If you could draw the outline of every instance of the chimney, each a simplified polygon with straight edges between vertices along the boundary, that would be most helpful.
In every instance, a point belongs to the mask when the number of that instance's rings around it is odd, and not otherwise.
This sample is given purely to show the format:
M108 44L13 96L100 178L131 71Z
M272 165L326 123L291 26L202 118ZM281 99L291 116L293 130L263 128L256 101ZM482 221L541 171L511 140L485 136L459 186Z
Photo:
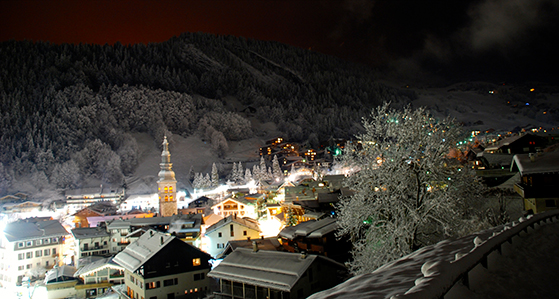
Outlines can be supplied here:
M535 162L536 154L534 153L529 153L529 157L531 162Z
M258 245L256 241L252 241L253 248L253 252L258 252L259 250Z
M164 241L164 237L162 236L161 235L160 240L161 245L163 245Z
M306 259L307 255L308 254L304 251L301 251L300 259L301 258L302 259Z

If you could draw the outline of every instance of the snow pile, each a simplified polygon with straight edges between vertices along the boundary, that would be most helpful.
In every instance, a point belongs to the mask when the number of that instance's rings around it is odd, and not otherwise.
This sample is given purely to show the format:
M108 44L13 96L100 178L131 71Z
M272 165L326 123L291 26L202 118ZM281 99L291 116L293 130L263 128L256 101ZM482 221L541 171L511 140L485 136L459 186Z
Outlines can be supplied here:
M487 256L496 250L500 250L502 244L510 240L522 231L526 231L536 223L547 222L550 217L559 217L559 210L554 210L528 218L523 218L506 226L500 226L473 234L456 240L445 240L433 245L425 247L379 268L373 272L354 277L347 281L330 289L315 294L308 298L326 298L441 298L465 275L480 263L486 263Z

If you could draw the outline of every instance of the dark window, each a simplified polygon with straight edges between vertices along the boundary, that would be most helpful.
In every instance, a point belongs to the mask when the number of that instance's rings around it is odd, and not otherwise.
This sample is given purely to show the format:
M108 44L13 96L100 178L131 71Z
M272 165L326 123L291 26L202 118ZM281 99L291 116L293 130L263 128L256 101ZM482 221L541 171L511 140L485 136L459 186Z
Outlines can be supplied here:
M202 280L205 278L205 274L203 273L198 273L194 274L194 279L195 281Z
M168 280L164 280L163 283L164 287L173 285L174 284L174 280L172 279L166 279Z
M234 230L232 223L230 226L230 236L233 237L234 235L234 233L233 228Z
M243 231L243 235L246 236L247 236L247 231L245 231L247 230Z
M545 200L545 203L546 207L556 207L556 204L555 200Z
M221 238L222 237L222 233L220 232L218 232L218 237Z

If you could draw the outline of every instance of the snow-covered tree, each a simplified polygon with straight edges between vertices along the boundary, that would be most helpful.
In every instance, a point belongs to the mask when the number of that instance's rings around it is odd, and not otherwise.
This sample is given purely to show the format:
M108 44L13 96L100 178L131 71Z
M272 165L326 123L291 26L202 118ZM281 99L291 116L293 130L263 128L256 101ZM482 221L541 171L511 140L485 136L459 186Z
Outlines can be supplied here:
M359 143L348 144L340 161L349 169L353 168L354 172L344 183L355 192L352 196L341 199L338 208L338 221L340 228L338 235L349 235L354 246L350 269L354 274L367 272L423 246L431 244L445 238L467 232L468 226L480 221L471 221L476 215L474 208L478 203L479 196L483 188L471 169L462 166L457 160L448 157L449 150L456 145L461 133L459 126L451 119L436 120L423 108L414 110L409 107L399 110L393 110L386 104L372 111L369 119L362 120L366 132L358 137Z
M263 156L261 156L259 169L260 171L260 177L262 180L266 180L268 175L267 172L267 168L266 163Z
M246 168L245 170L244 181L248 183L251 179L252 181L252 174L249 168Z
M192 184L193 188L198 189L202 188L203 180L203 175L200 173L196 172L194 175L194 179Z
M261 180L261 176L260 167L259 169L258 165L253 165L252 175L254 180L257 182Z
M203 185L203 188L207 188L211 187L212 183L211 178L209 173L205 173L207 174L204 176L202 187Z
M274 155L274 157L272 161L272 171L274 180L281 181L283 177L283 176L279 163L278 159L276 155Z
M235 176L236 176L238 171L237 169L237 165L234 161L233 163L231 173L229 175L229 179L233 181L234 183L235 181Z
M234 170L233 174L232 175L232 180L238 183L242 182L244 177L244 169L240 161L237 166L233 168Z
M215 163L212 164L211 179L211 186L213 187L217 187L219 184L219 175L218 170Z

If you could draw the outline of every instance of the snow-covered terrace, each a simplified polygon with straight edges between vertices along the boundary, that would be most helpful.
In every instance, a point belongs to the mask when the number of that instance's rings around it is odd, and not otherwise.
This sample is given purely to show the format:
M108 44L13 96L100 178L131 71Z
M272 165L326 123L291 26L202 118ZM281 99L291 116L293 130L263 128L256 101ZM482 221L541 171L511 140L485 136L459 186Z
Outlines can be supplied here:
M456 240L445 240L433 245L425 247L379 268L373 272L356 276L339 285L311 296L312 299L325 298L388 298L392 299L401 298L463 298L475 296L472 292L464 292L465 287L478 287L483 290L484 280L488 275L483 273L484 269L501 268L497 265L504 259L500 255L513 255L514 244L522 242L522 237L536 234L534 230L541 231L541 227L551 222L559 222L559 209L527 217L522 217L517 221L473 234ZM555 258L557 247L553 247L546 257L536 257L550 263L549 256ZM506 297L512 294L519 296L514 289L509 289L501 296ZM527 254L521 258L528 259L531 264L534 258ZM509 268L504 271L518 272L523 270ZM519 274L509 274L507 279L515 278ZM537 294L537 286L533 286L534 290L533 296ZM546 270L542 269L540 276L545 276ZM544 239L548 236L538 236L539 239ZM556 223L553 228L559 227ZM531 255L535 253L528 250Z

